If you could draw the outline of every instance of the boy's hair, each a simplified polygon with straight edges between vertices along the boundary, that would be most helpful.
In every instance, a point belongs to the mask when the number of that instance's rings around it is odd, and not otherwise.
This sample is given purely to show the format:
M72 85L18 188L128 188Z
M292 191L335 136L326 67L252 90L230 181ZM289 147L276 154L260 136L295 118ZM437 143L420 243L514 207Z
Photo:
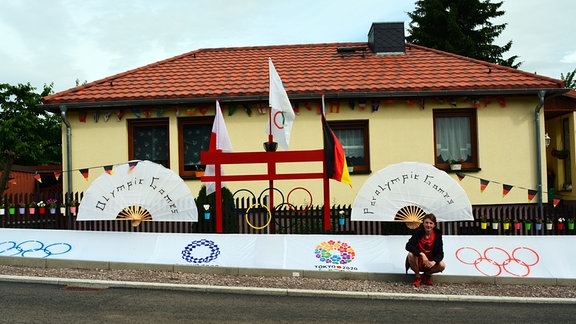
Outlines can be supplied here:
M437 222L436 217L434 214L430 213L431 214L426 214L423 219L423 223L425 219L430 219L436 226Z

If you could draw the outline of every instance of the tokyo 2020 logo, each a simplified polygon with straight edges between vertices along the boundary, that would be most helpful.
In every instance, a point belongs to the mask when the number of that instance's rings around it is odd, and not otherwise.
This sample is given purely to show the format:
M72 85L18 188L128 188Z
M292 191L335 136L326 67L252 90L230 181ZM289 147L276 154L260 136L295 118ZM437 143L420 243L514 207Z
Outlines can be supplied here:
M319 243L315 249L315 257L323 264L315 266L318 269L325 269L335 271L347 271L358 270L356 267L350 266L356 255L355 251L347 242L330 240Z

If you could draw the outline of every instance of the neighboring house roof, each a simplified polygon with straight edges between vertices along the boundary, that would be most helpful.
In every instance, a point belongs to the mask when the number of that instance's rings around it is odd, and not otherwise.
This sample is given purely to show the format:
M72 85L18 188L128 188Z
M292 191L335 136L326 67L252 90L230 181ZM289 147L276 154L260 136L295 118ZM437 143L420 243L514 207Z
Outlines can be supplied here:
M412 44L406 44L405 55L380 55L372 53L367 42L245 47L200 49L48 96L43 99L46 109L57 109L59 104L68 103L71 108L120 106L128 104L205 102L215 100L268 100L269 83L267 59L271 57L291 99L315 97L322 94L341 97L432 96L475 93L479 95L506 94L533 94L539 89L559 89L564 87L563 81ZM338 51L339 48L352 49L351 51Z
M555 96L547 100L545 104L545 118L550 119L570 113L576 110L576 90L571 90L559 96Z

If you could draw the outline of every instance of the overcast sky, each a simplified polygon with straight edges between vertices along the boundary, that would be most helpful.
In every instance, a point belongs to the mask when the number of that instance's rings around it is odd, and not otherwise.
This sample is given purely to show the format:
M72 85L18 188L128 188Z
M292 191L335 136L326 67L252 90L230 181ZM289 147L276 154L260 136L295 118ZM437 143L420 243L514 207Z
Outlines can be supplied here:
M76 79L89 82L191 51L204 48L359 41L364 42L372 22L404 22L406 27L409 22L406 12L413 12L415 0L358 0L352 1L330 0L66 0L0 0L0 83L16 84L29 82L39 89L45 84L54 83L54 91L61 91L75 86ZM576 69L576 0L505 0L502 8L507 14L492 23L508 23L497 44L502 45L512 39L513 47L504 57L518 55L523 63L520 69L559 79L561 75Z

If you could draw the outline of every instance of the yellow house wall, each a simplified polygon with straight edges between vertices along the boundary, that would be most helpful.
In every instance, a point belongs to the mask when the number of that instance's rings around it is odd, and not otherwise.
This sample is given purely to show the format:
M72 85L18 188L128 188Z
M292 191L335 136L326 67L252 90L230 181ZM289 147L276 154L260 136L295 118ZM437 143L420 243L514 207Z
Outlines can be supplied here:
M527 203L527 189L537 189L534 112L537 101L536 96L528 98L507 98L506 106L502 107L496 100L486 106L482 105L477 110L479 157L481 171L465 173L466 177L460 182L454 173L450 174L464 188L473 204ZM327 112L327 120L369 120L372 175L388 165L405 161L417 161L434 164L434 134L432 114L433 109L451 109L450 104L429 99L422 110L418 105L409 106L404 100L381 103L378 111L372 112L369 101L365 110L357 107L352 111L347 102L341 102L339 114ZM92 181L104 172L102 166L122 163L128 160L128 142L127 119L137 118L127 109L124 117L119 123L115 117L116 110L106 123L101 116L97 124L91 116L93 112L89 112L86 123L79 122L77 112L68 112L72 130L72 171L73 191L86 191ZM262 115L253 107L251 116L245 113L240 105L232 116L228 115L228 104L222 103L223 114L235 152L263 152L262 143L268 140L265 131L268 115ZM309 150L323 148L320 116L317 112L319 101L309 103L311 110L301 107L293 126L290 146L290 150ZM352 204L358 192L370 174L364 175L352 175L353 187L330 180L330 200L332 204ZM303 187L311 191L314 204L322 204L322 184L320 180L291 180L287 181L275 181L274 185L286 196L295 188ZM167 109L162 117L169 118L170 164L172 170L178 171L178 140L176 111ZM323 169L321 163L305 163L278 166L278 172L319 172ZM245 188L250 189L257 197L268 185L267 181L251 182L230 182L226 185L232 192ZM224 174L265 173L265 165L224 166ZM290 203L300 205L309 203L310 197L305 191L296 189L290 195ZM203 184L199 180L186 180L195 197ZM502 198L502 184L508 184L515 187L506 197ZM473 108L471 102L461 98L457 104L457 108ZM87 182L77 170L90 167L90 176ZM489 180L490 184L484 192L480 191L480 178ZM206 115L213 115L215 110L211 107ZM63 142L65 146L65 128L63 128ZM67 166L65 155L62 165ZM542 117L541 128L544 135ZM543 172L544 186L546 178Z

